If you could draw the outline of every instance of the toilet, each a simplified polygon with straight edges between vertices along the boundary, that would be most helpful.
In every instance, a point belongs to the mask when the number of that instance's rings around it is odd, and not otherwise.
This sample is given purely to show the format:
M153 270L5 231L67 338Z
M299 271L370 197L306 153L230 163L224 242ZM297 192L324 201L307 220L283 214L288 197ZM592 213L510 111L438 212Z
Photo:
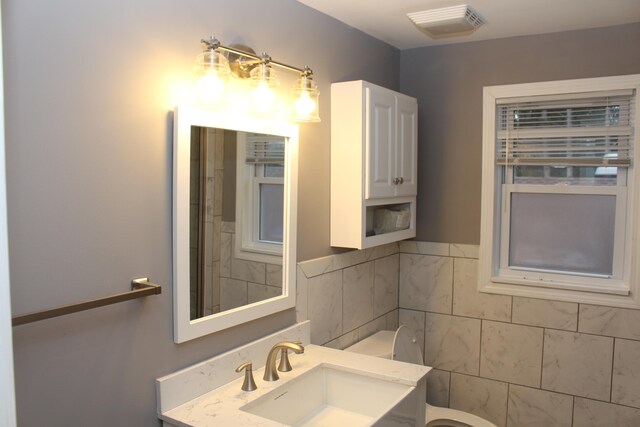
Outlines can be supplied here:
M397 331L381 331L345 349L347 351L395 360L408 363L423 364L422 352L413 332L408 326L402 324ZM426 404L426 427L497 427L496 425L480 417L462 411L434 406Z

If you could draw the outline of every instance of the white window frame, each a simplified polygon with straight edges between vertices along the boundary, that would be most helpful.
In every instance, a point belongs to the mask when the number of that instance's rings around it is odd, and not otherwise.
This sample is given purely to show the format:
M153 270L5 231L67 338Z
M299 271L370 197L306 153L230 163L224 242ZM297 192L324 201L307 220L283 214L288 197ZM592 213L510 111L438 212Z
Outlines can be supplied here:
M236 184L237 188L234 256L240 259L282 265L283 244L279 243L265 242L260 240L259 236L260 220L260 184L284 184L284 178L274 178L264 177L264 173L260 173L260 169L264 170L264 165L258 164L249 164L245 161L246 157L247 133L239 132L237 138L237 147Z
M484 87L483 111L483 166L481 212L481 233L478 288L481 292L633 308L640 308L640 217L640 170L635 170L640 164L639 130L640 126L640 75L621 76ZM631 165L626 172L626 186L547 186L543 191L539 185L515 184L505 174L510 174L510 168L496 164L496 106L500 99L550 95L566 95L589 92L610 91L635 89L635 133L633 137L634 150ZM616 229L614 238L613 273L611 277L526 270L504 267L508 264L509 224L509 209L504 209L502 203L513 192L537 192L567 194L611 194L616 196Z

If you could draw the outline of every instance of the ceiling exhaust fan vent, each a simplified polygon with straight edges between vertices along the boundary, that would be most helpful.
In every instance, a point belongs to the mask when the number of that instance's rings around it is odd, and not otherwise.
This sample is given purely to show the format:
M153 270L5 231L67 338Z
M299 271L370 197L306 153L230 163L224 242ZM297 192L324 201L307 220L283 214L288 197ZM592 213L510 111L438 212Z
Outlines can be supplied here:
M430 37L435 39L466 35L470 34L485 23L481 16L467 4L450 7L410 13L406 15L419 29Z

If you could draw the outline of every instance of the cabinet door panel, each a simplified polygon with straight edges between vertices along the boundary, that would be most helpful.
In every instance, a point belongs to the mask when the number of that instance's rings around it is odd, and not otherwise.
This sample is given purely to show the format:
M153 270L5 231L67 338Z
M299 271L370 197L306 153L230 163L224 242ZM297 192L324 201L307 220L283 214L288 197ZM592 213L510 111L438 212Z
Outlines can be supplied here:
M366 128L366 166L365 189L365 198L381 198L394 196L396 186L393 182L395 176L395 165L396 119L396 96L388 91L383 91L372 88L366 88L367 103Z
M398 97L398 142L396 150L397 162L396 174L402 179L402 183L397 185L396 192L397 196L410 196L417 195L417 103L412 99L407 99L403 97Z

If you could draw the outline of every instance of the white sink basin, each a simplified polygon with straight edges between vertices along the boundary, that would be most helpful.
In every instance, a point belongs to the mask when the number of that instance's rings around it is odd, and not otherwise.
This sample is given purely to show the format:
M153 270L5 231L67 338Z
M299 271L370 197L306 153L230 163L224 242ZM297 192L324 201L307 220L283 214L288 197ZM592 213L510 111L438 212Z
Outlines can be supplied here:
M240 410L290 426L348 426L355 427L372 425L400 403L415 387L377 378L363 372L356 372L333 365L322 363L261 397L241 407Z

